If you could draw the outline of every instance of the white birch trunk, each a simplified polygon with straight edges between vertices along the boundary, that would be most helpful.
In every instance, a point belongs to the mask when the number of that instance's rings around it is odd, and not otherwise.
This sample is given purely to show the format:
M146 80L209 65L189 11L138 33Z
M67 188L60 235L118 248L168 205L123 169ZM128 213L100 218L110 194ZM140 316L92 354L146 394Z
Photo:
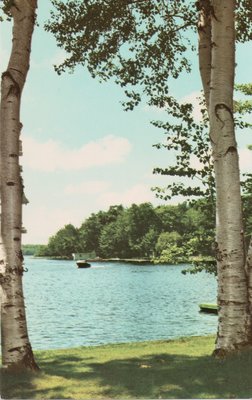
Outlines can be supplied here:
M245 267L245 253L243 233L242 212L240 188L240 178L238 156L234 129L233 110L233 94L235 59L235 37L234 20L235 0L212 0L212 63L209 110L210 124L210 135L213 151L216 185L217 218L216 235L216 243L218 274L218 297L219 313L218 330L215 355L222 355L247 345L250 340L250 320L248 310L248 294Z
M7 70L2 74L0 121L0 143L1 151L0 156L1 178L1 214L0 277L2 289L1 310L1 325L2 363L5 368L21 370L28 368L34 370L38 368L35 362L28 336L22 284L23 264L23 258L21 248L23 183L21 178L19 161L21 124L20 119L20 104L22 92L28 71L31 47L31 41L36 15L37 0L13 0L10 10L13 18L13 39L12 50Z

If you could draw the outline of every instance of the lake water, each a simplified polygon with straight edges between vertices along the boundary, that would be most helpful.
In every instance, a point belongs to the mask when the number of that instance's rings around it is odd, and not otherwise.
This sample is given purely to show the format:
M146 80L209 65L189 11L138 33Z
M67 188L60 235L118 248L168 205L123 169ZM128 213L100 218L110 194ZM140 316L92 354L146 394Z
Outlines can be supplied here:
M204 273L184 276L180 271L186 267L166 265L158 266L146 265L142 266L119 263L92 263L92 267L88 269L78 269L74 261L56 261L26 257L25 264L29 271L24 274L24 285L30 338L34 349L65 348L75 346L174 338L182 336L207 334L216 332L217 322L217 316L199 313L199 302L216 302L216 282L214 277Z

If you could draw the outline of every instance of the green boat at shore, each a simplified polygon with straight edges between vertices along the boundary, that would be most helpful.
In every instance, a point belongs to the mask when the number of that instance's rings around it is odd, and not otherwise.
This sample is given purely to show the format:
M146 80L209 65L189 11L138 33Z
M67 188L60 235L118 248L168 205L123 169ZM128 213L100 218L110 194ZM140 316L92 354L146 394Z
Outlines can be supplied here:
M200 312L216 314L218 314L218 308L217 304L203 303L201 304L199 304L200 310Z

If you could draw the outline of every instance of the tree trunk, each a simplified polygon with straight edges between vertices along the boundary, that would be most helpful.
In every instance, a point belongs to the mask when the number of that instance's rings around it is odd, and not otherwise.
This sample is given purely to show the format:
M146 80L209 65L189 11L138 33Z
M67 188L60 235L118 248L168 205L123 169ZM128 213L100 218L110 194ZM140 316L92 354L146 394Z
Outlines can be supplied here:
M219 313L218 330L215 355L222 355L246 345L251 341L250 332L250 319L248 309L248 294L245 267L245 250L243 233L242 212L240 188L240 178L237 146L235 136L233 114L233 94L235 59L235 33L234 22L235 0L212 0L211 20L212 24L212 61L209 109L210 125L210 136L213 152L216 186L216 208L217 212L216 231L216 243L218 278L218 299Z
M19 164L21 123L20 122L20 109L21 95L29 68L29 63L31 47L31 41L36 15L37 0L13 0L9 9L13 19L13 39L12 50L7 70L2 74L0 121L0 143L1 151L0 155L1 177L1 212L0 277L2 289L1 310L2 363L5 368L19 370L30 369L34 370L38 369L32 351L28 336L22 284L23 266L23 258L21 248L22 222L22 214L23 184L21 176L21 168Z

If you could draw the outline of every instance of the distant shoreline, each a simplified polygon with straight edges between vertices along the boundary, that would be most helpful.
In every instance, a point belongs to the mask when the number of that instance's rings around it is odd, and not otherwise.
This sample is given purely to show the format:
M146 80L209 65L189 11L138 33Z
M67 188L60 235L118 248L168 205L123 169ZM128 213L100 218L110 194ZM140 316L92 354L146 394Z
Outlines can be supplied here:
M122 262L126 263L143 264L154 264L154 263L151 259L143 258L106 258L106 259L98 257L98 258L91 259L87 259L88 262Z
M85 259L85 261L92 262L121 262L125 263L142 264L155 264L153 263L155 262L150 259L144 258L102 258L99 257L95 258L89 258ZM72 258L60 256L40 256L30 255L31 257L39 259L43 259L60 260L73 261L77 261Z
M88 258L84 260L89 263L115 263L113 264L120 263L140 265L150 265L154 266L163 265L168 265L166 264L173 265L192 264L192 260L188 260L181 262L175 263L159 262L155 262L150 259L141 259L131 258L133 259L128 258L124 259L118 258L100 258L90 259ZM51 256L42 256L28 255L25 257L31 257L35 259L56 260L61 261L59 260L66 261L74 261L75 263L79 260L75 260L71 258L56 256L55 257Z

